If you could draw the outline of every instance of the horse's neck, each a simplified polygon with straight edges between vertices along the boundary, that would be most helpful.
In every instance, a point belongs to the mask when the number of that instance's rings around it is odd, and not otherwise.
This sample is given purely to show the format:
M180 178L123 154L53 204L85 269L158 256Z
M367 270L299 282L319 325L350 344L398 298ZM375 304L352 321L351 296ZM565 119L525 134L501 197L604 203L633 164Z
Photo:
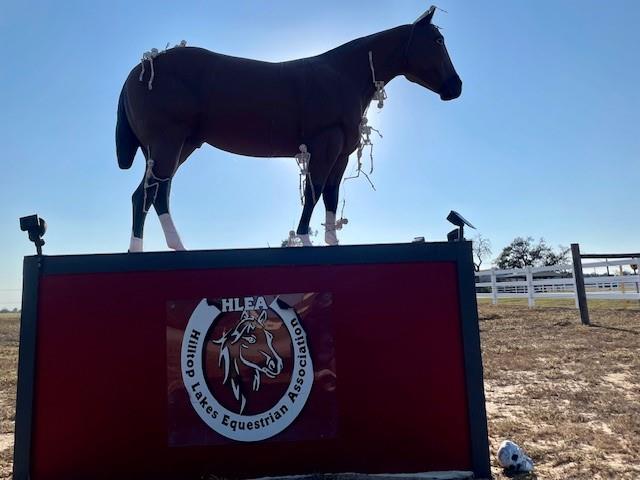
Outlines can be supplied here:
M406 49L411 33L411 25L404 25L352 41L327 53L333 57L337 67L352 79L367 105L375 92L369 54L370 51L376 80L387 83L397 76L403 73L406 61Z

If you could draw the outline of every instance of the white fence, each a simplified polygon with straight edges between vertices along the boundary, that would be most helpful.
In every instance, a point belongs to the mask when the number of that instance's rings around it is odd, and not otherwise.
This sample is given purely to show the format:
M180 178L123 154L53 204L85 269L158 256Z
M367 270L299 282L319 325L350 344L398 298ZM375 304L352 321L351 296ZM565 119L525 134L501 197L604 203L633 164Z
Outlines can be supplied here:
M544 267L529 267L522 269L500 270L495 269L483 270L476 272L476 290L478 298L490 298L493 304L497 304L500 299L513 298L527 298L529 307L534 307L536 299L543 298L573 298L578 307L578 301L572 264L564 264ZM617 267L622 274L622 266L640 265L640 258L628 258L587 263L582 262L587 299L627 300L640 300L640 275L636 274L600 275L589 276L589 268L597 269Z

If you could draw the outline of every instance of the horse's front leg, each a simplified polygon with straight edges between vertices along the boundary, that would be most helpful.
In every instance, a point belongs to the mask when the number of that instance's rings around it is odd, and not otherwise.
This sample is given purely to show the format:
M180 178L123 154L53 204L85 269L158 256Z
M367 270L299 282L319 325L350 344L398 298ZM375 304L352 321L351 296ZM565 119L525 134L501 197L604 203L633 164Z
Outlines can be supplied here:
M322 195L326 210L325 231L325 242L329 245L338 245L338 240L336 232L337 228L336 223L336 215L339 198L339 189L341 181L348 163L349 156L345 154L340 154L328 176Z
M343 147L344 136L342 131L338 126L325 131L311 139L307 146L308 151L311 155L309 162L309 176L305 186L304 197L304 205L300 221L297 230L297 234L302 241L304 246L311 246L311 242L309 236L309 225L314 208L320 196L323 191L328 177Z

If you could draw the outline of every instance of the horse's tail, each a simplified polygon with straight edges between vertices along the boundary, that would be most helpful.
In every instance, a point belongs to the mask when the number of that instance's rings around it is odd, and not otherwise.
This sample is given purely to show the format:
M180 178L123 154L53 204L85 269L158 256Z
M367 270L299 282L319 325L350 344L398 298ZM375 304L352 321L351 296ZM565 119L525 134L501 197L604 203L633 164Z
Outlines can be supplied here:
M119 168L126 169L130 168L134 160L137 150L140 145L139 141L132 130L124 107L125 93L125 88L124 86L119 98L117 113L117 119L115 139L116 141L116 151Z

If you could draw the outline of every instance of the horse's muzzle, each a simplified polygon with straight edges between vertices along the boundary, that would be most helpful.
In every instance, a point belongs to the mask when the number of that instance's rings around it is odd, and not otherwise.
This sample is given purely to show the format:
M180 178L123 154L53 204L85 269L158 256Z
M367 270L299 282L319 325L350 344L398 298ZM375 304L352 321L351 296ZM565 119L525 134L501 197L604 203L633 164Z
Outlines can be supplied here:
M461 95L462 87L462 82L458 75L449 78L443 85L440 92L440 96L441 100L445 101L452 100L457 98Z

